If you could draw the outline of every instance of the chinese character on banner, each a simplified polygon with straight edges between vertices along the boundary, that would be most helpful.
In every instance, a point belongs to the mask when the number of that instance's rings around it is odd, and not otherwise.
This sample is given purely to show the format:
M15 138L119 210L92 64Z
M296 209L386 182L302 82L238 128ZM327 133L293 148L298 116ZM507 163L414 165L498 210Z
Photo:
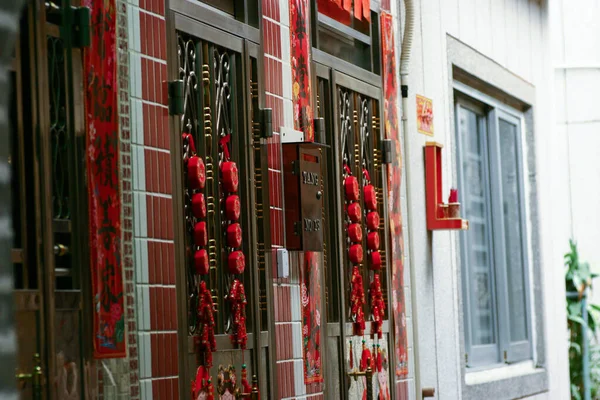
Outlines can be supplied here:
M89 218L90 262L94 311L93 317L94 351L94 358L114 358L126 356L124 304L121 253L121 196L119 182L119 135L117 115L116 44L116 17L115 0L94 1L85 0L83 4L91 9L92 31L91 46L85 50L84 64L87 141L87 169Z
M419 132L426 135L433 136L434 132L433 121L433 109L432 100L420 95L416 95L417 121L417 128Z

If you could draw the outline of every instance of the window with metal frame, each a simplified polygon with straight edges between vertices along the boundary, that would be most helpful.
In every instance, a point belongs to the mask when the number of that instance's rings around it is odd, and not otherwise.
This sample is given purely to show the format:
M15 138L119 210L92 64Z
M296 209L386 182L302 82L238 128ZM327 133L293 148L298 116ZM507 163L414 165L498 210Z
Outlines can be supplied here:
M209 5L233 17L239 21L245 23L254 27L258 27L258 4L257 0L198 0Z
M523 150L524 127L522 114L478 92L464 88L467 93L456 91L455 111L459 197L465 216L470 221L470 230L461 232L461 251L466 355L467 367L482 367L502 363L509 363L530 359L532 355L532 343L530 301L531 291L528 282L529 263L528 259Z
M369 10L364 10L364 14L369 13L368 17L362 13L359 19L353 10L345 10L329 0L317 0L312 7L312 35L313 55L316 51L316 60L321 52L359 67L376 74L380 74L380 43L379 16L380 8L378 1L365 2L365 8L368 4Z

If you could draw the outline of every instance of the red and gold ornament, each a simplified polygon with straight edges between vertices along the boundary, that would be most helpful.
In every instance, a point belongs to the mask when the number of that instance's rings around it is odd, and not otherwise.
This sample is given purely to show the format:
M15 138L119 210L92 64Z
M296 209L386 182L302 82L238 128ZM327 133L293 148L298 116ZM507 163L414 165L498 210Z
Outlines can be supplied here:
M245 267L245 257L242 251L237 250L230 253L228 257L228 271L230 274L237 275L243 274Z
M369 230L374 231L378 229L380 221L380 219L379 215L377 211L372 211L367 213L366 218L366 223L367 227Z
M382 337L382 326L384 318L386 305L384 301L381 287L381 283L380 279L379 274L376 273L370 285L369 292L371 306L372 322L372 329L371 334L376 335L380 340Z
M200 249L195 252L194 257L195 272L199 275L205 275L209 273L209 257L206 249Z
M363 237L362 228L360 224L358 223L353 223L348 226L348 235L350 239L353 243L359 243L362 241Z
M240 223L232 223L227 228L227 243L229 247L235 248L239 248L242 243L242 231Z
M207 228L206 222L202 221L198 222L194 225L194 230L193 234L194 240L195 245L203 247L207 245L208 241L208 237Z
M350 246L349 253L349 259L352 264L358 264L362 263L364 259L363 252L363 248L361 244L354 244Z
M354 222L355 223L360 221L361 219L362 212L360 204L357 202L353 203L352 203L347 206L347 211L350 221Z
M346 200L351 201L358 201L360 196L359 186L357 178L353 176L347 176L345 179L344 184Z
M200 285L198 312L198 318L200 326L198 349L204 356L205 366L209 369L212 365L212 352L216 351L216 342L214 334L214 306L211 293L203 280Z
M365 326L364 310L363 309L365 302L363 283L363 279L357 266L353 267L351 282L351 297L350 301L351 307L351 313L353 321L353 326L354 334L362 336L364 334Z
M203 189L205 185L206 177L205 169L205 165L203 161L199 156L193 156L188 159L187 164L188 178L188 182L190 189L194 190L199 189Z
M191 202L192 206L191 207L194 217L201 219L205 218L207 214L205 198L203 193L194 193Z
M369 266L371 270L380 270L381 268L382 262L381 255L379 251L372 251L369 255Z
M367 245L368 249L374 251L374 250L378 250L380 245L380 238L378 232L374 231L375 232L369 232L367 236Z
M238 346L245 351L247 343L246 321L245 308L247 303L244 286L239 280L235 279L232 283L230 291L227 297L230 303L232 319L232 329L231 340L233 344Z
M239 177L237 165L234 161L226 161L221 164L221 183L225 192L232 193L237 192L239 184Z
M235 221L239 220L241 211L241 204L239 196L235 195L229 195L225 201L225 215L228 220Z
M370 211L373 211L377 209L377 200L375 188L373 185L369 184L370 185L366 185L363 189L364 197L364 201L366 209Z

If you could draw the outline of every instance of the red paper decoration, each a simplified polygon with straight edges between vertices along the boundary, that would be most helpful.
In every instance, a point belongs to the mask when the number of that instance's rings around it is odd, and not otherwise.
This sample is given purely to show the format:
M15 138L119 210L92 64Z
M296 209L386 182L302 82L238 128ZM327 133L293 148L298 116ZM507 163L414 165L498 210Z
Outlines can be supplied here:
M361 219L362 212L361 207L359 203L351 203L353 204L349 204L347 208L347 212L349 217L352 222L359 222Z
M229 247L237 248L241 246L242 242L242 231L240 223L233 223L227 227L227 242Z
M369 258L370 264L369 266L371 270L380 270L382 264L381 255L379 251L374 251L369 254Z
M209 259L207 251L204 249L200 249L195 252L194 257L194 262L196 274L201 275L205 275L209 273Z
M235 221L239 220L241 211L241 203L238 195L231 195L226 198L225 205L225 215L228 220Z
M216 343L214 333L214 305L212 300L212 296L204 281L200 283L199 297L198 316L200 325L199 344L198 342L199 351L204 354L205 361L204 365L209 369L212 365L212 352L216 351Z
M208 242L208 238L206 222L202 221L197 223L194 226L194 234L193 232L194 240L196 246L206 246Z
M348 230L348 235L350 239L353 243L359 243L362 241L363 237L362 229L361 225L357 223L354 223L349 225Z
M380 276L376 272L370 286L369 293L371 305L371 312L373 320L372 323L372 328L371 335L377 335L380 340L382 337L382 326L384 318L385 312L385 303L383 297L381 286Z
M192 197L192 207L191 207L194 217L201 219L205 218L207 213L206 210L206 205L205 198L203 193L195 193Z
M359 186L357 178L353 176L349 176L345 178L344 185L346 197L346 200L353 201L358 201L360 196Z
M367 185L363 188L364 196L364 200L366 209L370 211L373 211L377 209L377 200L375 188L373 185Z
M183 132L182 137L184 144L187 142L187 144L191 153L194 154L196 153L196 150L194 141L193 136L189 133L184 133Z
M380 221L380 217L377 211L372 211L366 214L366 224L368 229L372 231L378 230Z
M380 245L380 240L378 232L369 232L367 238L367 246L369 250L378 250Z
M354 266L353 268L351 282L351 296L350 300L354 334L362 336L364 334L365 326L365 321L363 308L365 301L364 295L363 280L358 267Z
M236 163L231 161L228 161L221 164L222 185L225 192L233 193L237 192L239 184L239 180L238 169Z
M232 318L232 329L231 340L234 345L238 345L242 349L246 349L247 341L246 322L245 308L247 303L244 286L239 280L235 279L232 284L228 297L231 306Z
M364 258L363 253L363 249L361 244L355 244L350 246L349 253L349 258L352 264L359 264L363 262Z
M203 160L199 157L193 156L188 159L187 165L188 177L188 181L190 189L194 190L199 189L203 189L205 185L206 177L205 170L205 166Z
M239 251L234 251L229 254L228 259L228 270L230 274L237 275L243 274L245 267L245 257L243 252L238 250Z

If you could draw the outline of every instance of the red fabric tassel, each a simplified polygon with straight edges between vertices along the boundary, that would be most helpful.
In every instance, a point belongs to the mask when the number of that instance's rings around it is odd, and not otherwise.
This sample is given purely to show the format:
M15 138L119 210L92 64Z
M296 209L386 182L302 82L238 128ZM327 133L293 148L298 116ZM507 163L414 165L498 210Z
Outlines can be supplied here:
M204 366L208 368L212 367L212 352L216 351L216 343L214 333L214 305L210 291L206 286L206 284L203 280L200 285L200 292L199 294L200 300L198 308L198 317L200 324L200 336L199 350L204 356Z
M382 372L383 366L382 356L382 352L379 344L377 345L376 364L376 368L377 372Z
M351 283L351 312L354 321L353 325L354 331L354 335L362 336L364 334L365 326L365 321L363 308L365 301L362 276L357 266L354 266L352 274Z
M228 297L230 304L232 313L233 325L232 333L230 337L233 344L238 346L244 350L246 349L247 341L246 320L245 309L247 302L243 283L236 279L235 279L232 284Z
M362 0L363 11L363 15L367 21L371 21L370 1L371 0Z
M243 393L251 393L252 389L252 387L248 381L247 377L247 373L246 366L244 363L242 366L241 378L242 377L241 381L242 389Z
M364 372L372 361L371 353L369 349L367 347L364 341L363 342L363 347L360 364L360 370Z
M385 312L385 301L384 303L379 274L375 274L374 278L370 285L369 293L371 305L372 323L372 328L371 335L376 335L380 340L382 337L382 326L384 318Z
M343 0L343 6L344 10L349 11L351 11L352 4L352 0Z

